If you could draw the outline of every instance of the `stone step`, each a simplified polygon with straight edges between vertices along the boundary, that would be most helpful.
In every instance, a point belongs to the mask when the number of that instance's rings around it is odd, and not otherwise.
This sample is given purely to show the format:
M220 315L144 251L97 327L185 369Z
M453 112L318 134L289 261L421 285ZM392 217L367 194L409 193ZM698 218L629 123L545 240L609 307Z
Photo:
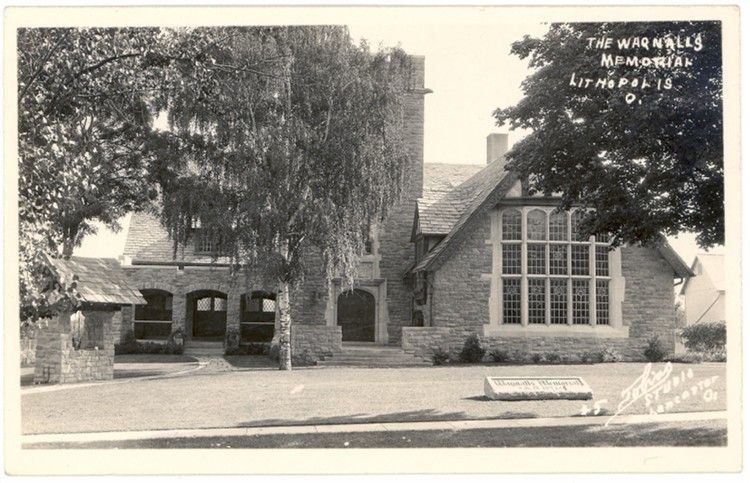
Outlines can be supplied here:
M318 365L333 367L339 366L344 367L410 367L429 366L430 364L405 353L400 347L379 345L371 343L361 343L357 344L345 343L342 348L341 352L324 360L319 362Z

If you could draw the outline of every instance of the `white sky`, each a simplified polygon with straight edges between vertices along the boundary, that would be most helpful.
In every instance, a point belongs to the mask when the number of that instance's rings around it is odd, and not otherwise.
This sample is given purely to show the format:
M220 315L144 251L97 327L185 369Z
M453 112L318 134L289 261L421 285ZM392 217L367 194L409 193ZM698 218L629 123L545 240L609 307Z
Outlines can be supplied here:
M447 25L403 23L395 22L389 25L349 24L353 39L365 38L373 45L400 46L409 53L426 56L425 86L435 91L425 98L425 163L485 164L485 137L492 132L508 132L496 126L492 115L493 109L515 104L523 96L519 86L528 73L527 63L510 54L510 44L526 35L539 36L547 30L541 23L495 23L491 25L473 24ZM123 230L116 234L102 228L96 236L88 237L76 251L76 255L116 257L122 254L129 216L123 219ZM676 238L670 238L671 244L689 265L699 251L692 235L686 233ZM524 133L509 131L510 146L522 138Z

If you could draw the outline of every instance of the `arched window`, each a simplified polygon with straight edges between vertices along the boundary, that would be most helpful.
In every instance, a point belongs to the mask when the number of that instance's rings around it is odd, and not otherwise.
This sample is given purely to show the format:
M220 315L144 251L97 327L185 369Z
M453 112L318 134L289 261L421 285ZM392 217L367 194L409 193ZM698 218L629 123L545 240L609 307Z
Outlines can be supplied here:
M607 325L612 321L609 313L611 269L609 265L610 251L605 237L588 237L579 227L586 214L586 210L578 209L569 213L550 208L536 206L520 209L513 207L503 208L500 215L502 236L500 244L500 319L502 324L543 325ZM526 216L525 230L521 228L522 216Z
M243 294L240 299L241 327L241 333L243 342L266 342L271 340L273 336L276 311L276 297L274 293L261 291L255 291L250 294Z
M535 209L528 212L527 219L527 240L546 240L546 213L539 209Z
M516 209L508 209L503 211L502 216L502 240L521 240L521 211Z

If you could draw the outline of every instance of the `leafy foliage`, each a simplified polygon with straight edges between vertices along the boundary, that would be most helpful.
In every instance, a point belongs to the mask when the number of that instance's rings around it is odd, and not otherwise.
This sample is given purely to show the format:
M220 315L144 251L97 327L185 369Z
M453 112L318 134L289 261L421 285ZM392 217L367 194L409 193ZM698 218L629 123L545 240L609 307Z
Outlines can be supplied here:
M155 29L19 29L18 34L18 97L19 199L21 320L31 320L49 315L58 301L70 300L66 291L51 290L45 266L47 256L68 256L84 236L94 232L93 221L99 221L113 229L120 229L116 221L129 211L138 209L156 193L147 181L151 157L149 146L151 116L147 100L162 83L162 70L148 62L148 53L159 45L159 31Z
M685 340L685 345L688 350L701 352L720 348L726 347L726 326L725 322L701 322L691 325L683 329L680 336Z
M465 341L462 349L459 355L459 361L467 363L474 363L481 362L485 354L486 348L482 344L477 334L471 334Z
M530 133L509 152L510 168L529 178L530 188L548 195L561 192L564 209L580 203L596 209L585 221L583 228L593 233L612 233L615 244L653 241L662 233L672 235L680 231L698 232L697 243L703 248L724 242L721 27L719 22L628 22L624 23L554 23L543 38L526 37L512 45L511 52L523 59L535 70L522 84L525 97L515 106L494 111L498 125L509 124L511 128L530 129ZM599 64L602 50L587 49L587 39L593 37L687 37L699 33L702 40L701 51L664 49L614 51L615 55L667 56L675 53L693 61L693 66L669 68ZM569 83L573 72L579 78L646 78L653 87L659 78L671 77L674 88L668 89L634 90L639 100L628 104L622 90L578 87Z
M646 347L643 352L647 360L651 362L659 362L663 360L669 353L665 345L658 336L652 336L648 341Z
M327 277L342 276L352 283L359 256L363 253L372 223L381 220L399 196L408 157L403 140L404 101L409 89L409 59L400 49L370 53L367 45L354 46L345 27L233 27L217 29L197 29L176 39L177 51L199 48L195 63L176 63L180 70L161 101L169 113L171 132L157 172L162 191L163 219L177 245L187 243L197 222L220 248L214 256L222 255L279 285L281 366L289 366L289 287L304 278L305 256L313 250L323 259Z

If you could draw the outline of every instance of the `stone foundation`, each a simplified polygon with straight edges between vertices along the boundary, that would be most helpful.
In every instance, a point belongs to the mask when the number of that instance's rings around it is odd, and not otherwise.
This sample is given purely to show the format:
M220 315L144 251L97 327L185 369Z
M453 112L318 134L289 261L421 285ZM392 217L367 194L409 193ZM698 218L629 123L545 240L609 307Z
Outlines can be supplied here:
M43 323L37 334L37 339L34 384L60 383L62 384L98 380L113 379L114 347L113 321L120 318L120 310L106 309L86 309L82 311L85 318L79 350L74 347L70 313L64 313Z
M486 358L489 362L489 351L496 349L510 354L517 353L523 354L530 359L536 354L540 355L555 354L561 356L564 362L580 362L582 356L608 349L616 352L621 356L623 361L645 361L643 351L645 344L642 340L635 338L571 337L532 336L520 337L486 337L479 334L481 342L487 350ZM453 360L457 360L466 340L473 331L446 327L404 327L402 331L402 348L405 352L425 361L432 362L433 355L438 349L448 352Z
M313 325L292 325L291 330L291 336L292 354L298 356L306 352L317 359L321 360L341 352L341 326Z

